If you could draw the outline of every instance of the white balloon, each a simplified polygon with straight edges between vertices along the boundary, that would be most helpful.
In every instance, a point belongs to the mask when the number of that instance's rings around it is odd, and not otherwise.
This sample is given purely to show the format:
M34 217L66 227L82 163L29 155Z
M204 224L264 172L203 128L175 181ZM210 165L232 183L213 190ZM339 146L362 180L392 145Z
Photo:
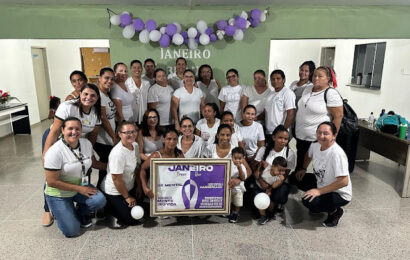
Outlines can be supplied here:
M251 23L248 19L246 23L246 28L249 28L251 24Z
M262 13L260 17L260 22L262 22L266 21L266 14L264 13Z
M122 14L126 14L130 15L131 14L127 11L123 11Z
M120 20L120 16L118 15L113 15L112 17L111 15L110 21L112 25L120 25L121 21Z
M188 45L189 49L190 49L194 50L198 48L198 43L194 40L196 39L189 39L188 41Z
M262 192L258 194L257 194L254 199L254 203L257 209L264 210L268 208L270 204L270 198L266 193Z
M204 34L207 28L207 25L205 21L201 20L197 22L197 27L198 31L202 34Z
M222 30L218 30L216 33L217 36L219 40L222 40L224 37L225 33L226 32Z
M129 39L131 39L135 34L135 30L133 26L133 24L132 24L125 26L122 32L124 38Z
M234 34L233 37L235 40L239 41L243 39L244 35L243 31L241 29L237 29Z
M183 44L184 40L183 36L181 34L177 33L173 35L172 40L173 43L178 46L182 44Z
M149 41L149 33L147 29L145 29L141 31L139 35L139 38L140 42L144 43L148 43Z
M189 27L187 34L188 34L188 38L195 38L197 34L197 30L193 27L191 27L190 29Z
M159 31L160 31L161 34L165 34L166 32L166 27L161 27Z
M180 24L176 22L172 23L175 24L177 28L177 33L180 33L182 29Z
M248 14L244 11L242 11L240 15L240 17L245 18L243 19L248 19Z
M228 24L232 26L236 25L235 24L235 19L234 18L230 18L228 21Z
M138 206L134 206L131 210L131 215L133 218L137 220L142 218L144 214L144 211L142 207L137 205Z
M155 42L159 41L161 37L161 33L157 30L152 30L149 34L149 39L154 42Z
M200 43L203 45L208 45L210 41L210 37L205 33L203 33L199 38Z

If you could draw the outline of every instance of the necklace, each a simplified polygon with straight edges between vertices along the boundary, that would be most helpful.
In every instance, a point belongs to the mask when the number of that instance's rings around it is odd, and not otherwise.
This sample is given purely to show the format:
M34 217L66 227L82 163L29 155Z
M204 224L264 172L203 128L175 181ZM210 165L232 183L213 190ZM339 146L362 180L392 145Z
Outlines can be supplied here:
M305 106L306 109L308 103L312 96L317 96L324 92L327 88L326 89L316 92L314 93L316 94L312 94L315 92L311 91L310 94L310 95L306 101L304 106Z

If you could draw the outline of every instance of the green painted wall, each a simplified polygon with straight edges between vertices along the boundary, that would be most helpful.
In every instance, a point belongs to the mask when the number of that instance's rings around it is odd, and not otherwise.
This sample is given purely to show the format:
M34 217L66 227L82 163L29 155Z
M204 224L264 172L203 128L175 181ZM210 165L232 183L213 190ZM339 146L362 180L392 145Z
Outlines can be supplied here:
M309 38L410 38L410 7L370 7L326 6L318 7L270 6L272 15L256 29L250 29L246 31L244 40L240 42L227 41L218 41L216 45L198 48L202 50L207 49L212 53L210 59L197 59L188 61L190 67L206 63L211 64L215 68L216 76L224 84L224 71L232 67L238 68L241 78L241 82L245 84L251 84L253 71L259 68L268 69L269 45L270 39ZM159 47L154 45L144 45L137 41L123 39L120 27L109 28L108 16L105 8L107 7L119 13L125 10L129 11L136 17L141 17L144 21L153 17L158 23L163 24L175 21L187 26L193 26L200 18L209 23L238 14L243 10L249 11L253 6L225 7L209 7L189 9L184 7L97 6L62 6L0 5L0 38L8 38L23 39L31 38L38 39L53 39L57 38L74 39L110 39L112 63L122 61L126 63L136 58L143 59L151 57L157 61L160 66L170 66L174 65L174 60L160 60L161 51Z

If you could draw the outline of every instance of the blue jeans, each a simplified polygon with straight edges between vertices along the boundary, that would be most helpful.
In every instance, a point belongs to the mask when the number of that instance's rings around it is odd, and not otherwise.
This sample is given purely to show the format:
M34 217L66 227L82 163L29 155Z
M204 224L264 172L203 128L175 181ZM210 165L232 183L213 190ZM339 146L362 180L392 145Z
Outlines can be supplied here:
M79 193L72 197L63 198L46 195L46 199L55 219L57 220L58 227L61 231L66 237L73 237L79 235L80 231L80 222L79 217L87 215L90 211L96 211L104 207L106 203L106 200L102 192L98 191L97 194L93 195L89 198L86 196ZM73 206L75 201L77 204L77 209Z
M50 131L50 128L47 128L43 134L42 139L42 154L44 150L44 146L48 135ZM46 199L45 194L44 196L44 211L46 212L50 212ZM43 191L46 187L46 184L44 184L44 188Z

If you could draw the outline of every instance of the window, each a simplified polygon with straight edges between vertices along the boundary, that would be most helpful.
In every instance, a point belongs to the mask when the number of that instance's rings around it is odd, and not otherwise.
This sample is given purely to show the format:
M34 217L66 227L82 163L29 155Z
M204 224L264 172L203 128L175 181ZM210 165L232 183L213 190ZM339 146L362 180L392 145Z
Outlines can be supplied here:
M354 59L353 63L352 76L352 86L366 87L368 88L379 89L381 85L382 74L383 70L384 59L386 46L386 42L381 42L379 43L371 43L367 44L355 45Z

